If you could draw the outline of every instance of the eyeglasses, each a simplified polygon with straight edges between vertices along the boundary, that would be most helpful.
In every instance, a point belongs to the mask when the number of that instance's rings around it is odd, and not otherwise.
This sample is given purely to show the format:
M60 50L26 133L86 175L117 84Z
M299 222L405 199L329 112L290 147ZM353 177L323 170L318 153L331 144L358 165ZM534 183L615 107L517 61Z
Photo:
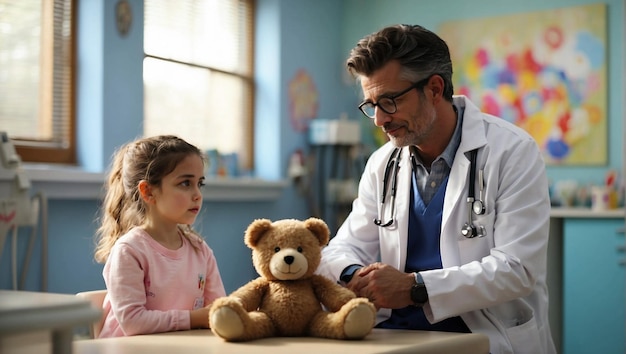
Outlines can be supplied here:
M370 118L375 118L375 109L377 106L384 112L388 114L392 114L397 112L397 106L395 100L401 96L407 93L413 89L425 86L430 78L430 76L413 84L406 89L394 95L388 96L383 96L379 98L377 104L369 101L362 102L357 108L366 116Z

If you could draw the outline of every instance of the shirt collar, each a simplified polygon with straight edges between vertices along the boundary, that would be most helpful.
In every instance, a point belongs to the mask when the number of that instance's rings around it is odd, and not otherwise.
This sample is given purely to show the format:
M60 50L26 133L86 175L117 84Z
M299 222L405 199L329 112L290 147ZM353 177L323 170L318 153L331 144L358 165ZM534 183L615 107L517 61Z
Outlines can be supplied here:
M452 166L456 152L460 144L461 138L462 127L463 117L465 107L461 107L458 110L456 106L453 106L455 111L457 114L457 123L452 137L450 141L445 149L433 162L434 163L439 160L443 159L450 169ZM419 164L423 165L421 159L418 154L417 159Z

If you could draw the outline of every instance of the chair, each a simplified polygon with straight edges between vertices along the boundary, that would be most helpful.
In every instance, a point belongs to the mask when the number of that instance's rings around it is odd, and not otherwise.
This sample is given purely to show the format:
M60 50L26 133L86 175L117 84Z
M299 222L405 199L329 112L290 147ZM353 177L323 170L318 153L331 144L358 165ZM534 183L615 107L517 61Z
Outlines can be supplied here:
M99 321L93 323L90 329L90 337L93 339L98 337L102 329L105 320L108 312L103 310L103 303L108 290L94 290L90 291L80 292L75 295L82 298L89 300L92 306L102 311L102 315Z

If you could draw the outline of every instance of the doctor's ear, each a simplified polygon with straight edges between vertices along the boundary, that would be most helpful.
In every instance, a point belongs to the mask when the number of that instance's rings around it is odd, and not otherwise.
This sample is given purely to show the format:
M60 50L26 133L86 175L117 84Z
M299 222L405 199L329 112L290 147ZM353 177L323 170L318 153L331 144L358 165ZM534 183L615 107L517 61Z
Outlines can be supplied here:
M431 92L431 96L435 103L443 99L443 94L445 86L445 82L443 78L437 74L433 74L430 78L426 86Z
M143 180L139 182L138 187L140 194L141 198L147 203L150 203L154 201L153 190L152 186L145 180Z

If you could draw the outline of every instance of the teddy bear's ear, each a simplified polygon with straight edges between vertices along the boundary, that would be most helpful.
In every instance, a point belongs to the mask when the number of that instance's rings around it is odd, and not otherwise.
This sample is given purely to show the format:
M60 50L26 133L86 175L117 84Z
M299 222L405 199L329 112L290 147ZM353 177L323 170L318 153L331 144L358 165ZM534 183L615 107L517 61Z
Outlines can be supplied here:
M318 239L321 246L325 246L329 241L330 235L330 231L326 223L322 220L317 218L311 217L304 221L304 226L309 230L314 234L315 234Z
M267 219L257 219L251 223L248 227L245 233L244 238L244 242L248 247L252 248L256 246L261 237L265 232L271 228L272 224L271 220Z

